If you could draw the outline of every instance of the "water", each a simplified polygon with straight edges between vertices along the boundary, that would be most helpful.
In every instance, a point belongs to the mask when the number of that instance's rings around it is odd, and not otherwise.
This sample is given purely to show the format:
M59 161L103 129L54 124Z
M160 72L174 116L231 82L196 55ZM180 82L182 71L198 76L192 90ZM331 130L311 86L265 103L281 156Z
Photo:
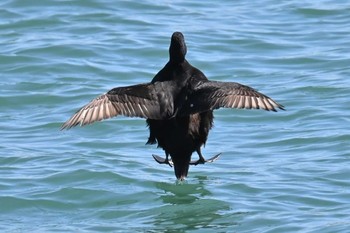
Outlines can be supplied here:
M27 1L5 0L0 3L0 76L0 133L0 232L278 232L349 232L350 226L350 136L349 125L350 3L346 1L149 1L120 1L90 0L86 1L56 0ZM148 134L144 120L120 117L86 127L63 132L59 131L60 126L80 107L96 96L114 87L150 81L156 72L167 62L170 37L173 31L183 31L188 45L188 60L213 80L234 81L250 85L286 106L287 111L275 113L258 111L224 109L215 112L215 126L203 151L206 158L223 151L221 158L213 164L191 167L187 183L177 183L172 170L153 161L151 154L164 154L154 146L145 146Z

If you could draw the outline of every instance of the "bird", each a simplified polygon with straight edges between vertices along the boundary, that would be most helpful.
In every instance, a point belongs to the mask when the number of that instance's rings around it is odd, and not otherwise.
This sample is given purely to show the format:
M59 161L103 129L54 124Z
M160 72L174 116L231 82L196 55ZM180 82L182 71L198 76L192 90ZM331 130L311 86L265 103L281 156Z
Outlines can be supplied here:
M205 145L210 131L213 126L213 111L220 108L253 109L261 109L269 111L285 110L284 106L278 103L266 95L248 86L235 82L212 81L207 78L203 72L189 63L186 59L187 48L184 36L181 32L174 32L171 37L169 52L169 60L150 82L127 86L114 88L94 99L81 108L68 120L61 126L61 130L68 129L79 125L84 126L99 121L121 115L128 117L136 117L145 118L149 129L149 137L146 144L156 144L165 151L165 158L153 154L153 158L160 164L165 164L174 168L176 179L182 181L187 177L190 165L210 163L218 159L221 153L214 156L209 159L205 159L200 148ZM195 151L198 155L198 160L191 160L192 155Z

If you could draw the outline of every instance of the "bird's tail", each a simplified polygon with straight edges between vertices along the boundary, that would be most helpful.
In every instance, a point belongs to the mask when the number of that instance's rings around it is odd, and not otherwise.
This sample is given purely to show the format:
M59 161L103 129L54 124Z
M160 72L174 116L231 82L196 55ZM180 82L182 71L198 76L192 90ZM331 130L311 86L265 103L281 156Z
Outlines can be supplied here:
M182 157L178 157L172 156L172 159L174 164L174 168L175 174L178 180L183 180L187 177L190 163L191 155L190 156Z

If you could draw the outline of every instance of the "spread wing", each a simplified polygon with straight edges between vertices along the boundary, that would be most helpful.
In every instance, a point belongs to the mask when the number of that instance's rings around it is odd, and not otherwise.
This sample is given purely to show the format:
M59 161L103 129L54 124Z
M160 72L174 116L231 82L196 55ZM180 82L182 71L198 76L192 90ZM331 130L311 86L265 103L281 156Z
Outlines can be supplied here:
M167 83L163 82L157 82L155 83L141 84L132 86L115 88L96 98L76 112L71 118L62 125L61 130L70 128L79 125L83 126L98 121L120 115L132 117L139 117L153 119L163 119L172 115L174 106L173 105L172 97L169 91L169 88L165 90Z
M263 94L248 86L233 82L222 82L206 81L204 82L199 82L193 87L193 91L188 97L186 104L183 105L180 114L185 115L211 110L217 109L222 107L227 108L234 108L257 109L263 109L269 111L277 111L278 108L284 110L284 106L278 103L269 97Z

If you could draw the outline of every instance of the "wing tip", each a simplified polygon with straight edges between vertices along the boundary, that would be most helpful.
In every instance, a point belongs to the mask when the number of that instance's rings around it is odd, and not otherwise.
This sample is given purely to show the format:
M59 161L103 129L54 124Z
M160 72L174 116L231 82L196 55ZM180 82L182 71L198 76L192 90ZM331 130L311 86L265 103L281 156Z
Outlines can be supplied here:
M278 108L281 110L286 111L286 110L285 106L284 106L280 104L279 104Z
M269 111L278 112L278 110L281 110L286 111L285 107L283 105L279 104L276 105L278 106L272 106L272 108L263 108L264 110Z
M60 130L60 131L67 130L71 129L71 128L76 126L80 124L81 126L81 123L77 122L76 121L73 125L72 122L71 123L69 119L68 121L67 121L61 125Z
M64 124L62 124L60 128L60 131L67 130L70 128L66 128L68 127Z

